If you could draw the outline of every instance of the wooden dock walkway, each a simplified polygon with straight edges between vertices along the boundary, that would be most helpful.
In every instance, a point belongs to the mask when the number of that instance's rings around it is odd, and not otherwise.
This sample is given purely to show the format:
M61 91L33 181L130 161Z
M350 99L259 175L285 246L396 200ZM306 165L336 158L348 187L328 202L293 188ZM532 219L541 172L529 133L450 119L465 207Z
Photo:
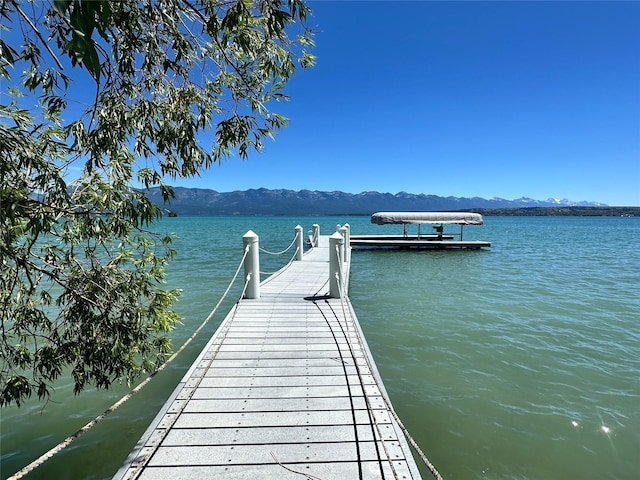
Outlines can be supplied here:
M293 262L263 282L259 299L243 299L233 308L176 389L115 478L188 480L209 479L367 479L421 479L404 435L390 412L388 398L348 298L329 298L329 236L320 236L319 246L306 252L302 260Z

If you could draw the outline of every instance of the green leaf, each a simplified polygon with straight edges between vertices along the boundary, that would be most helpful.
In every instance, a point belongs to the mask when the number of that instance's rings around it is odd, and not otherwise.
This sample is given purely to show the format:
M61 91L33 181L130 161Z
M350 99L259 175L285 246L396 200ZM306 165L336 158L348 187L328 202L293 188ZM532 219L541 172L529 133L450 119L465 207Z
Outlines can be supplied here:
M53 4L53 8L59 16L64 17L72 2L71 0L54 0Z

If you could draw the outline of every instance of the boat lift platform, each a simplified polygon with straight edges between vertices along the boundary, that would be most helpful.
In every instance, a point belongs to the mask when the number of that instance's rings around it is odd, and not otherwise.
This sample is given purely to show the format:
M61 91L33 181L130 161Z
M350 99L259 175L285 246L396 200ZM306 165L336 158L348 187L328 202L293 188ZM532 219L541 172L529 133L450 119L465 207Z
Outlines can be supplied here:
M403 224L403 235L351 235L350 240L350 246L356 248L386 248L409 249L430 249L434 250L455 249L478 249L491 246L491 242L474 240L463 240L463 226L468 225L483 225L483 219L480 214L467 212L378 212L371 215L371 222L378 225L395 224ZM458 234L444 233L444 225L455 224L460 225L460 230ZM421 224L432 224L436 234L420 234L420 228ZM418 224L418 235L407 235L406 224Z

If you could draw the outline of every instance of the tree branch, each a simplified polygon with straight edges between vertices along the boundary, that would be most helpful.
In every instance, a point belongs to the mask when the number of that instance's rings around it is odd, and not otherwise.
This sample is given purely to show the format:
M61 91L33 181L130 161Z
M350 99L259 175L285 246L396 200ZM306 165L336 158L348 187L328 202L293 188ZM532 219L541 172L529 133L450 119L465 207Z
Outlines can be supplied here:
M28 16L26 15L18 5L14 3L16 10L19 14L29 25L54 60L57 66L60 70L64 70L64 67L49 46L47 42Z

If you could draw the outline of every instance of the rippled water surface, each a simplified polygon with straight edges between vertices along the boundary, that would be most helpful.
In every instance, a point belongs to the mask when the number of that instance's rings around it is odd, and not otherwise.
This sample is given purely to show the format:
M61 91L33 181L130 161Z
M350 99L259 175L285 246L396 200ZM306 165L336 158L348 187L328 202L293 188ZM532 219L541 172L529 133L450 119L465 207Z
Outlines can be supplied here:
M485 226L465 228L465 238L490 240L493 247L480 251L353 251L350 296L397 412L445 479L553 479L584 478L637 479L640 471L640 218L485 217ZM241 258L242 236L249 228L259 234L262 247L279 251L288 245L298 222L306 229L319 222L323 234L334 230L336 223L350 222L354 233L392 233L397 228L370 226L368 217L304 218L239 218L180 218L164 220L160 228L180 234L176 246L181 254L171 267L170 284L185 290L178 307L185 321L174 333L174 345L179 346L207 315L223 293ZM111 478L231 305L228 300L202 336L172 366L156 377L149 386L89 433L25 478ZM126 387L74 397L68 384L61 382L51 402L45 405L32 401L21 407L1 410L2 478L6 478L89 421L125 393ZM262 270L273 271L286 262L282 257L262 259Z

